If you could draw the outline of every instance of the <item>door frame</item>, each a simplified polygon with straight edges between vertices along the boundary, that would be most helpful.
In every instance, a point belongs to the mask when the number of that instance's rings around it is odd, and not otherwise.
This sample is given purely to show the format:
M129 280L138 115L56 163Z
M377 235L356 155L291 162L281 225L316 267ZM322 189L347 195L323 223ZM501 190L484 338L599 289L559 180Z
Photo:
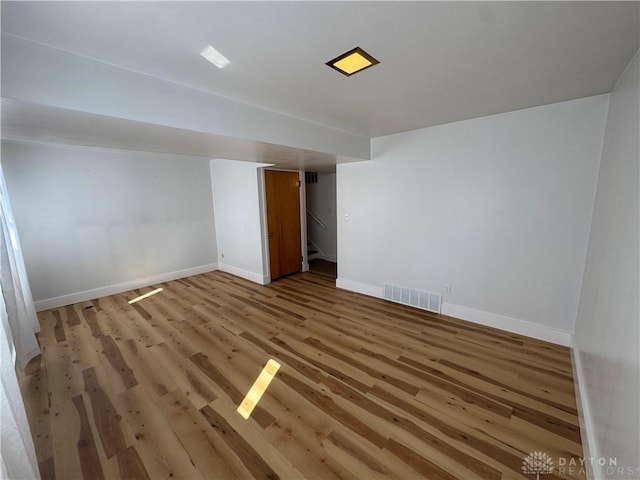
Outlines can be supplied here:
M267 211L265 181L265 170L278 171L294 172L298 173L298 180L301 181L299 190L300 200L300 214L301 236L300 240L302 257L301 271L305 272L309 270L307 246L306 198L305 173L303 170L280 168L273 166L267 166L258 168L258 182L260 206L260 218L261 231L263 267L266 279L266 284L271 283L271 276L269 246L268 233Z

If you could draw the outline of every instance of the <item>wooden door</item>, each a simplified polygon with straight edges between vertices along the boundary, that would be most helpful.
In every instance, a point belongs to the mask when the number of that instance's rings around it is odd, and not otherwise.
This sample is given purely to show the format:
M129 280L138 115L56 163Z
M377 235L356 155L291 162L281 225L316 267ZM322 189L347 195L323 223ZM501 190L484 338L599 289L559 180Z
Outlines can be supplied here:
M269 244L271 280L300 271L302 263L301 246L300 197L299 172L290 172L265 170L265 189Z

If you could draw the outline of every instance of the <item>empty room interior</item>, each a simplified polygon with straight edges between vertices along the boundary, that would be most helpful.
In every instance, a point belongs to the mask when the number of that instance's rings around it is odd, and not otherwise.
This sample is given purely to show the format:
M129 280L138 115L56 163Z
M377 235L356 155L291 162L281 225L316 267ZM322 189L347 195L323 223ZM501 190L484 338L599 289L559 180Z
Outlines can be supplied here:
M465 479L640 479L640 2L322 2L83 2L1 2L1 156L2 478L15 479Z

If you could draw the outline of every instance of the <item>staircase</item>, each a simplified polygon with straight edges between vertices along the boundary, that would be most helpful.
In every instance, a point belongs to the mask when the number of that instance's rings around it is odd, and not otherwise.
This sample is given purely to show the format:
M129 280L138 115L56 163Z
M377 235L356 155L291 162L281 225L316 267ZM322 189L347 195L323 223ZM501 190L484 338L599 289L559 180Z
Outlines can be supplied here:
M309 261L313 260L317 258L322 258L318 250L313 243L314 242L308 241L307 244L307 260Z
M325 258L324 255L308 236L307 247L307 257L308 261L310 261L319 258ZM322 228L326 230L327 226L312 212L307 208L306 211L307 215L313 220Z

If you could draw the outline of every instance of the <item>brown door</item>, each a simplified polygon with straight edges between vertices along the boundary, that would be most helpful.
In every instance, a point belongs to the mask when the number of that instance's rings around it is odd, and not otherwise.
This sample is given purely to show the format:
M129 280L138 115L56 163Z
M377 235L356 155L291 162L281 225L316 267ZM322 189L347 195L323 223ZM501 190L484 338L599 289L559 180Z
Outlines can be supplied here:
M300 195L299 176L298 172L289 172L265 170L265 187L269 244L271 280L301 271L302 258L301 253Z

